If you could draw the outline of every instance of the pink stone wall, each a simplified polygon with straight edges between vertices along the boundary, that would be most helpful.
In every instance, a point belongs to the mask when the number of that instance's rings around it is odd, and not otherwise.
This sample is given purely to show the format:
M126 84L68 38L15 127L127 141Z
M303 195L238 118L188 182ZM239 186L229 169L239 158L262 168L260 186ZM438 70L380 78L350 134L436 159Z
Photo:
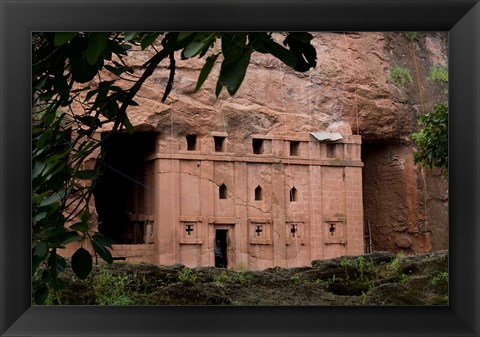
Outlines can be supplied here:
M244 140L244 149L239 153L229 152L229 145L239 141L226 137L227 145L222 152L214 152L213 136L198 137L199 146L194 151L185 151L187 145L178 138L176 143L184 147L172 154L167 145L159 144L157 153L148 157L155 162L156 181L154 241L155 245L154 262L158 264L169 264L180 263L190 267L211 266L215 265L213 249L219 231L226 231L226 253L228 257L228 268L239 270L259 270L274 266L288 267L307 266L315 259L329 258L345 255L363 254L362 164L360 160L360 137L347 135L342 140L335 143L335 157L327 157L326 143L317 141L307 133L291 133L287 135L270 134L265 136L261 154L254 154L251 139ZM290 154L290 141L299 142L294 154ZM223 185L227 186L223 195L219 187ZM296 195L292 196L292 188L296 188ZM160 137L158 143L164 143Z
M187 150L186 136L180 135L168 138L157 137L155 151L147 155L139 166L136 176L146 186L134 188L133 193L131 221L144 223L144 244L118 244L113 246L112 256L130 261L170 265L179 263L189 267L214 266L215 260L213 252L216 240L223 235L228 268L236 270L258 270L278 266L287 268L311 265L311 260L363 254L364 250L363 207L362 202L362 163L360 159L361 136L344 135L342 140L334 142L319 141L306 132L271 133L267 135L256 135L239 139L222 132L213 132L208 135L198 135L195 149ZM213 136L225 137L225 145L220 152L215 151ZM252 144L254 138L264 140L261 153L255 154ZM71 245L65 253L70 256L78 247Z

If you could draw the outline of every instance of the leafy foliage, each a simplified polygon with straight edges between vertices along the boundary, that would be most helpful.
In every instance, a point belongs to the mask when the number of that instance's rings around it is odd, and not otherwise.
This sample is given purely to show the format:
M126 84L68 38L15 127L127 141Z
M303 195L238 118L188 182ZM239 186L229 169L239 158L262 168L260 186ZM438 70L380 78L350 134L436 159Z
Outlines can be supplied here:
M433 111L422 116L419 121L420 125L424 128L411 136L420 149L414 154L414 159L415 163L431 168L436 167L441 168L445 176L448 176L448 107L445 103L440 103L435 106Z
M411 74L409 69L404 67L397 66L393 68L392 68L390 72L390 77L394 84L398 86L403 88L408 83L412 83L413 81Z
M200 72L196 90L202 86L217 60L222 59L215 92L217 97L225 86L230 95L234 95L243 81L252 55L256 52L271 54L296 71L306 71L316 65L316 53L311 43L312 36L307 33L286 33L283 45L274 40L271 33L165 32L52 32L32 34L32 244L33 299L37 303L44 303L49 296L49 291L60 291L64 286L57 274L67 268L66 261L56 253L70 242L79 241L83 244L72 257L72 269L80 279L86 278L92 267L93 260L90 251L110 264L113 260L109 250L114 242L95 231L95 221L91 218L89 206L92 193L104 169L102 153L96 158L97 164L94 169L86 166L85 161L103 146L108 147L109 135L98 140L94 137L97 130L109 122L112 126L110 135L123 130L133 133L133 127L127 116L127 108L138 104L133 100L147 78L151 76L160 63L167 59L169 76L162 98L165 102L173 87L175 72L175 59L179 54L182 59L197 57L206 59L205 65ZM124 62L130 50L153 50L153 56L143 64L140 70L134 70ZM133 84L129 87L118 85L117 79L121 79ZM214 48L219 41L221 49ZM65 226L74 221L73 226Z
M96 274L93 280L93 287L95 295L96 303L100 305L130 305L134 303L127 294L128 287L132 286L134 282L134 278L130 274L120 275L114 275L105 268L100 268L100 272Z
M440 66L435 66L430 69L430 73L428 79L434 81L438 81L442 83L447 84L448 82L448 70L446 67Z
M417 35L417 33L415 32L406 32L404 33L407 38L410 42L413 42L415 39Z

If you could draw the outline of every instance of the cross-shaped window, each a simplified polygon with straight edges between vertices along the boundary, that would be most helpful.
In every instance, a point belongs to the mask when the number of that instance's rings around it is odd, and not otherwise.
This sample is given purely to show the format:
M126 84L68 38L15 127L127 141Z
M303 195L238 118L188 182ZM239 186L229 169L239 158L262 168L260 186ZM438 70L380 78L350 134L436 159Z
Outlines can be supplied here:
M330 229L330 235L333 236L335 232L336 226L334 223L331 223L330 226L329 231Z
M257 234L257 236L260 236L263 231L262 226L255 226L257 227L255 231Z
M186 225L186 229L185 229L187 233L187 235L191 235L191 232L195 231L194 230L194 225L188 224Z
M292 224L291 226L291 230L290 231L292 235L292 237L296 237L296 232L297 234L298 229L296 224Z

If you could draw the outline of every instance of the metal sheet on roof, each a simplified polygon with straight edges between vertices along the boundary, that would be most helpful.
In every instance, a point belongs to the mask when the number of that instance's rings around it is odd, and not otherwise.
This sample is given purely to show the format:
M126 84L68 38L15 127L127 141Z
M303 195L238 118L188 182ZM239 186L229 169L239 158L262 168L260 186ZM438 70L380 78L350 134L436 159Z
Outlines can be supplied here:
M343 138L341 134L337 132L332 132L334 133L328 132L310 132L310 134L318 140L321 141L335 141L339 140Z

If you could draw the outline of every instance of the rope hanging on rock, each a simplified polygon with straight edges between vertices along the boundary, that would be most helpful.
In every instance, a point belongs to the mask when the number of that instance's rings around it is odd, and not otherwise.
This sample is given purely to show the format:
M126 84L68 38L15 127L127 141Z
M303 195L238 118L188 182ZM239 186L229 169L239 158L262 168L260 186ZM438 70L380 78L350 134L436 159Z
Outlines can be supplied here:
M354 104L356 123L356 134L359 135L359 130L358 115L358 111L357 92L357 81L355 72L353 72L354 88ZM351 64L353 64L353 62L348 44L347 37L346 39L346 34L345 32L343 33L346 47L347 54L349 58Z

